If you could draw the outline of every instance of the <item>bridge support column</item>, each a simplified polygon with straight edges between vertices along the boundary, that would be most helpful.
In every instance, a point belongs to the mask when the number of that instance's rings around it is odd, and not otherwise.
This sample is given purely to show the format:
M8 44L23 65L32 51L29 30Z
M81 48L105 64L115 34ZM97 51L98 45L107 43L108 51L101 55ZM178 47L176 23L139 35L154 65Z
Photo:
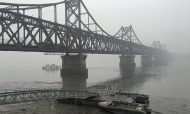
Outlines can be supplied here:
M169 61L168 58L168 57L160 55L161 56L153 56L153 65L156 66L160 66L167 65L168 61Z
M159 66L163 65L163 62L161 58L163 57L159 56L154 56L153 59L153 65L155 66Z
M61 79L62 78L63 85L63 89L68 90L82 90L86 89L86 81L88 77L88 69L86 67L86 60L87 56L85 55L80 54L76 55L71 55L67 54L63 56L61 56L62 60Z
M152 56L148 55L145 55L141 56L141 66L144 68L153 66L152 65Z
M135 72L136 63L135 62L135 56L130 56L132 55L126 56L122 55L121 57L120 55L120 69L125 71L125 74L129 75L133 75Z

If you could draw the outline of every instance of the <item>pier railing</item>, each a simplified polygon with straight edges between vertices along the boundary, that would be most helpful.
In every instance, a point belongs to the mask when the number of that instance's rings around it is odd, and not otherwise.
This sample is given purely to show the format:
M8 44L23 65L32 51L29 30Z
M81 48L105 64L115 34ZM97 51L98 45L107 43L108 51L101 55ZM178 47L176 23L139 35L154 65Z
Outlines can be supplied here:
M75 98L86 99L93 96L99 96L99 94L86 91L72 91L60 89L45 89L39 90L41 89L37 89L35 90L18 91L16 91L0 92L0 105L9 104L20 103L25 102L36 101L50 99L58 99Z

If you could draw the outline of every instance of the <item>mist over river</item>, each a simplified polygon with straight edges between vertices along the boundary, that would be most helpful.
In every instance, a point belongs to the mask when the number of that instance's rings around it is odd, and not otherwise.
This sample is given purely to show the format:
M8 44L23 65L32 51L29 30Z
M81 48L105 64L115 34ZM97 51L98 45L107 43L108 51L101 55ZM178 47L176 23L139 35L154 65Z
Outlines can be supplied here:
M128 78L122 82L122 87L129 90L129 89L135 92L142 93L150 95L151 105L153 110L153 114L190 114L190 82L190 59L187 57L176 57L166 66L156 67L152 67L145 70L145 74L149 75L141 75L133 77ZM14 89L33 88L61 88L62 86L61 78L59 70L54 72L47 72L41 69L43 65L50 64L55 64L61 67L62 61L59 55L45 55L42 53L13 52L1 52L0 59L0 91L4 91L7 89L16 90ZM69 110L75 109L75 111L69 114L104 114L103 112L99 112L97 109L93 108L79 107L75 106L59 105L50 100L51 101L45 101L35 102L20 104L8 105L0 106L0 113L26 114L39 114L43 113L56 114L68 114ZM94 85L98 83L119 78L122 74L119 67L119 55L87 55L87 61L88 74L87 85L89 86ZM137 65L136 72L141 74L141 63L140 56L136 56L136 63ZM116 84L120 84L120 81Z

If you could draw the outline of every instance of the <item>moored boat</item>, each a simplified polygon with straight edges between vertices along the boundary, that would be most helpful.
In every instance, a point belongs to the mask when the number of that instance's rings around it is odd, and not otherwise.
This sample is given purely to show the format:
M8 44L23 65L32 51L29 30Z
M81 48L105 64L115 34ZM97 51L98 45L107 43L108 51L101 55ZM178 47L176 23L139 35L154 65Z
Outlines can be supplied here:
M149 106L149 96L148 95L133 93L127 93L123 92L119 92L115 94L112 95L120 95L121 96L122 95L132 98L134 103L136 103L145 104L148 108Z
M148 110L145 104L134 103L130 103L118 101L114 101L110 102L108 101L104 101L106 102L101 102L100 101L99 106L101 110L109 112L115 114L151 114L151 110L149 108Z
M54 71L62 69L61 68L61 66L58 66L54 64L47 64L41 68L43 69L42 70L50 71Z

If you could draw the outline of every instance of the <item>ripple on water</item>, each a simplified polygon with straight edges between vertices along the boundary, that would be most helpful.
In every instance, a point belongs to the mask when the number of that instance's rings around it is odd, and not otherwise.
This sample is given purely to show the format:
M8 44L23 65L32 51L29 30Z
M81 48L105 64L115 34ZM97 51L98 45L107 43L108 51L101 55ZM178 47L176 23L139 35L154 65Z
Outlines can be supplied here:
M150 98L151 102L150 104L153 111L153 114L190 114L190 100L186 99L174 98L169 97L171 98L167 98L156 96L151 96Z

